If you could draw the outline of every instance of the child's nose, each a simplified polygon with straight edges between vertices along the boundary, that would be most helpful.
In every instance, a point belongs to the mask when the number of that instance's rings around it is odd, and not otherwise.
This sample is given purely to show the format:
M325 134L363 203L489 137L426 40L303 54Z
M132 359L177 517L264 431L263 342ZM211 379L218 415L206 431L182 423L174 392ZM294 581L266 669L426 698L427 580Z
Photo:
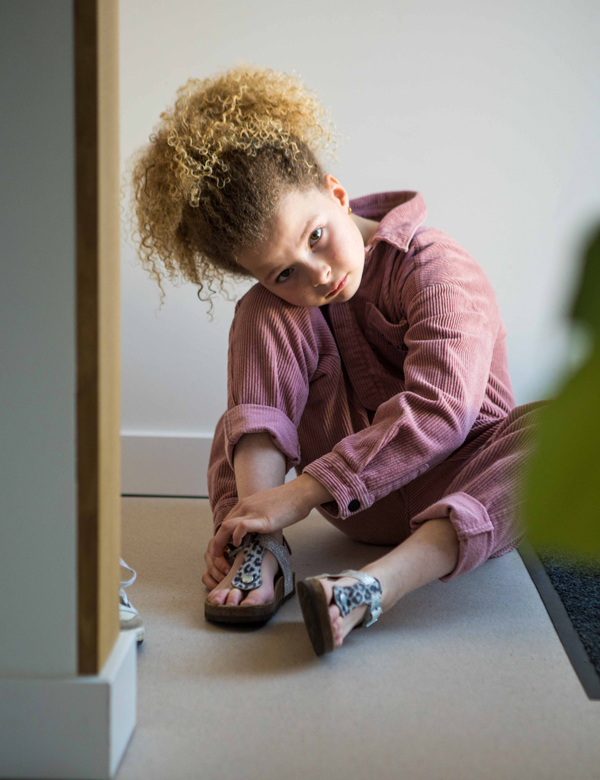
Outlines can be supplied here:
M322 264L312 270L311 275L312 282L315 287L326 284L330 281L331 275L331 271L330 267L326 264Z

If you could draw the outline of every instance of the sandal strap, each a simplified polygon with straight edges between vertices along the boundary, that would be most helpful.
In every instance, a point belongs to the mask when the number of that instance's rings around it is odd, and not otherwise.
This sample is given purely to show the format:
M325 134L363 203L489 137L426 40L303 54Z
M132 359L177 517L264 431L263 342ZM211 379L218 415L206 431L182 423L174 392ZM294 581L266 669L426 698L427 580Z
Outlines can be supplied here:
M234 549L229 543L225 545L224 555L227 557L233 558L244 546L244 541L249 535L248 533L241 543L238 547ZM291 556L292 550L287 539L282 534L284 544Z
M240 546L228 552L232 558L244 549L244 559L232 581L232 586L241 590L252 590L262 586L262 574L261 570L264 554L267 549L273 554L280 566L284 577L284 597L293 591L293 575L290 556L291 551L287 540L283 537L285 546L280 544L268 534L254 533L246 534Z
M348 586L333 586L333 600L340 610L340 615L345 616L353 609L363 604L368 605L364 618L355 628L368 627L378 620L382 613L381 601L382 589L380 581L368 573L356 570L348 569L336 574L325 573L309 577L306 579L317 579L326 578L335 579L345 577L350 577L360 580L356 584Z

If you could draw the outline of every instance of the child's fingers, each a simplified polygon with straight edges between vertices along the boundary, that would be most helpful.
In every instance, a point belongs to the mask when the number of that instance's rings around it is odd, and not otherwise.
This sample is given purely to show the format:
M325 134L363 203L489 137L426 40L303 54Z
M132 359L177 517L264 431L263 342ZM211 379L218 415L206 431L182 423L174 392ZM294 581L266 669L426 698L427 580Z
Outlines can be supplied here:
M208 550L204 554L206 564L212 575L219 578L219 581L229 573L230 568L229 564L223 556L216 558L212 556Z
M205 571L202 577L203 584L207 587L209 591L212 591L219 583L210 575L208 571Z
M209 542L207 551L213 560L223 557L225 548L230 539L230 532L224 528L222 524L214 536Z
M215 568L217 567L211 567L209 571L210 574L212 578L216 580L217 582L221 582L225 577L225 575L219 570Z
M217 558L213 558L213 563L224 575L228 574L230 570L230 566L224 556L222 556Z
M221 571L214 566L212 562L207 560L207 566L206 570L210 577L218 583L224 579L226 575Z

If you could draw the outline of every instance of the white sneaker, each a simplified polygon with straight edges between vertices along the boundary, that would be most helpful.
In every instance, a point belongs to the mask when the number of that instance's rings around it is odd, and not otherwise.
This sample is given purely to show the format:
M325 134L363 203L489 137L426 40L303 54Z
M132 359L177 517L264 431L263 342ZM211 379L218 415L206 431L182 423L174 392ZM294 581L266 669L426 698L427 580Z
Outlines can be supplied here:
M133 607L126 594L124 588L132 584L135 580L137 576L137 572L127 565L121 557L120 564L134 574L129 580L119 582L121 586L119 597L120 625L120 630L134 630L136 633L136 639L138 644L142 642L144 638L144 626L137 610Z

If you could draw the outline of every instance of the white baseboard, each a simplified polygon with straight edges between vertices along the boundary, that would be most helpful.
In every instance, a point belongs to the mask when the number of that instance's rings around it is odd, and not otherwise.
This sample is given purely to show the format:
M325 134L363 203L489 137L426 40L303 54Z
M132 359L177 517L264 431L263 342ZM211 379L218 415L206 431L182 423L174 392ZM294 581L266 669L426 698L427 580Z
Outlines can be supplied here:
M213 434L165 435L121 432L121 455L122 469L121 492L125 495L208 497L207 473L213 438ZM295 470L291 468L286 477L286 482L296 477Z
M213 434L177 435L148 435L123 432L121 436L121 448L122 478L121 491L123 495L151 495L208 497L207 474L209 459L213 438Z
M100 675L62 678L0 678L0 778L20 779L107 780L114 777L136 723L136 679L137 645L134 631L122 631Z

